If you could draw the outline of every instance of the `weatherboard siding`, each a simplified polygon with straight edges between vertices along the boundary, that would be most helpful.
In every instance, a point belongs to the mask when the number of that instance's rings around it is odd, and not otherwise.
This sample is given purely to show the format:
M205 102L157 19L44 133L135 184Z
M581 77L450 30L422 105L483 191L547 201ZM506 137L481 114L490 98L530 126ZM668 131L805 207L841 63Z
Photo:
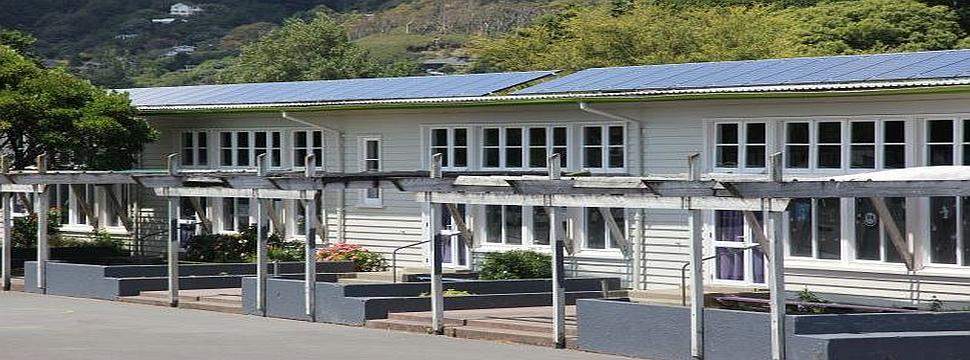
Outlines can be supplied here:
M863 96L856 97L677 101L650 101L635 103L591 103L593 108L619 114L636 122L627 124L627 172L634 174L686 174L687 155L701 152L706 171L710 169L708 123L716 119L764 119L769 122L796 119L900 116L916 120L951 114L970 114L970 94L940 94L935 95ZM383 141L382 164L385 171L426 169L429 161L427 151L427 128L433 126L472 124L516 125L612 122L618 121L580 111L576 104L427 109L296 112L289 115L343 131L344 142L343 169L337 169L335 138L327 135L326 166L328 171L358 172L358 137L379 135ZM939 297L944 300L967 300L970 277L970 269L960 268L939 275L917 277L918 281L887 273L834 268L823 262L804 261L788 269L789 290L800 290L806 287L819 291L853 294L861 293L896 299L913 298L911 287L919 287L919 298ZM386 187L382 208L359 207L359 193L355 190L345 192L344 239L389 255L398 246L425 240L422 207L413 196ZM680 284L681 268L688 259L689 234L684 211L646 210L644 219L643 280L647 289L676 288ZM163 125L163 142L149 145L143 160L147 167L164 167L163 155L176 150L174 128L303 128L307 126L283 120L279 113L245 113L236 115L213 115L153 117L154 123ZM629 281L630 263L616 252L607 254L581 250L574 259L566 263L571 275L593 275L614 274ZM426 266L427 247L417 247L400 252L400 266ZM326 196L330 241L337 240L336 190ZM486 247L476 252L474 259L495 248ZM707 264L706 278L712 280L713 265ZM706 224L704 236L710 237L712 229ZM704 255L713 254L713 246L708 246ZM645 148L637 149L641 139ZM632 211L627 225L632 226Z

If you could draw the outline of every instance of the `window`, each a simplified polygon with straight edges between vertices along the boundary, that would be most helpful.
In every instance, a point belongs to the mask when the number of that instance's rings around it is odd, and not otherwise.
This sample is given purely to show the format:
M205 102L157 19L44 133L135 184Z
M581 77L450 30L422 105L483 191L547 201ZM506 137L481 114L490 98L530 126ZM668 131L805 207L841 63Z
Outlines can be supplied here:
M462 169L468 167L468 145L469 141L467 128L442 128L438 129L431 129L431 156L438 153L442 154L442 164L443 168Z
M625 130L623 126L582 126L583 143L582 150L583 159L582 163L584 168L616 169L623 168L625 164Z
M750 123L716 123L715 150L715 168L764 168L766 163L767 144L766 129L766 124L759 122Z
M892 262L902 262L900 255L890 238L888 231L876 212L873 203L867 198L855 198L855 222L854 227L856 259L865 260L874 260ZM906 229L905 219L906 212L905 207L906 203L905 198L885 198L884 200L892 215L896 225L905 235Z
M260 154L267 153L269 158L270 166L281 166L281 133L276 131L224 131L220 133L220 165L234 167L247 167L256 165L256 156Z
M591 249L613 249L618 248L618 239L615 239L606 222L598 208L584 208L585 222L586 248ZM625 210L622 208L611 208L610 211L614 219L625 235L627 231L625 224Z
M955 165L954 148L954 128L955 122L952 120L931 120L927 122L927 165L933 166L946 165Z
M222 231L232 232L239 231L250 224L250 199L246 198L222 198Z
M126 185L113 185L109 187L102 188L105 192L106 208L104 212L104 218L107 219L106 226L115 227L123 226L120 214L127 213L130 202L130 198L128 188ZM111 201L107 191L113 191L114 197L119 203L117 209Z
M323 131L294 131L292 134L292 149L293 163L294 167L306 167L305 159L308 154L312 154L315 156L314 161L316 167L323 167Z
M820 259L841 259L841 207L839 198L825 198L813 199L801 198L799 199L792 199L787 212L788 239L789 243L790 256L809 257Z
M523 207L519 206L503 205L484 205L485 219L485 241L488 243L514 245L522 245Z
M521 168L524 164L524 139L523 128L483 128L483 148L482 167L489 168Z
M181 145L182 151L181 160L183 166L208 166L208 134L205 132L182 132Z
M929 199L930 207L929 222L930 230L930 259L932 263L970 266L970 244L967 239L970 235L970 197L933 197Z
M552 154L560 154L560 164L563 168L568 165L567 158L568 149L567 134L567 127L529 127L528 132L529 152L528 150L529 164L529 168L543 168L547 167L547 159Z
M360 170L364 172L378 172L382 170L382 161L381 157L382 149L381 139L378 137L362 137L360 140ZM379 187L372 187L361 191L361 205L370 206L380 206L382 203L381 195L382 191Z
M49 201L51 207L55 208L58 216L58 223L62 225L70 224L71 220L70 215L71 207L70 185L66 184L60 184L58 185L49 187L50 195ZM52 218L50 222L54 222Z
M785 123L785 166L790 169L821 169L825 170L854 169L866 170L902 168L906 166L906 139L905 122L900 120L854 120L850 121L801 121Z

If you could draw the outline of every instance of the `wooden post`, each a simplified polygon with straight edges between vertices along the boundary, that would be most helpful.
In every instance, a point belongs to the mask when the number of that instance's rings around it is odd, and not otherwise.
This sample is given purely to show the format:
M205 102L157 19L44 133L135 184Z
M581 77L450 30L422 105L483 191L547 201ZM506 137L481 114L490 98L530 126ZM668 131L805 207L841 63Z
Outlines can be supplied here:
M0 193L0 201L2 201L2 231L2 239L3 243L2 254L2 265L0 265L2 273L2 291L8 291L11 289L12 265L12 237L11 239L13 201L14 197L9 193ZM5 156L0 156L0 173L5 175L9 170L9 158Z
M783 209L769 209L768 220L768 234L770 246L770 260L768 276L770 296L771 338L772 360L784 360L786 348L784 327L786 310L785 303L784 264L784 246L782 242L782 225ZM776 153L771 156L771 181L782 182L782 153ZM765 201L770 207L771 201Z
M633 290L642 290L642 264L643 258L642 249L644 240L643 227L643 213L642 209L638 209L634 214L634 228L635 228L633 244L631 272L632 282L631 286Z
M883 198L879 197L871 197L870 200L889 236L889 238L900 255L908 270L912 271L916 270L914 259L914 254L910 250L904 235L897 225L897 223Z
M34 185L35 201L34 199L35 212L37 219L37 287L45 294L47 293L46 272L46 264L49 258L48 227L48 205L48 198L46 190L46 185ZM47 155L43 154L36 157L36 164L38 173L45 173L47 169Z
M691 355L693 359L704 359L704 295L703 268L703 249L702 216L701 210L690 209L688 213L688 222L691 240L689 248L690 253L691 297L690 311L691 317ZM693 154L688 157L689 172L687 180L696 181L700 179L700 169L699 154Z
M441 205L431 202L431 193L425 193L429 210L428 219L428 227L431 261L431 285L432 332L437 335L444 335L444 302L442 278L442 252L440 238L438 232L441 210ZM430 173L430 178L441 178L442 154L435 154L432 158Z
M180 215L180 197L168 197L168 212L169 228L167 252L168 252L168 273L169 305L172 307L177 307L179 303L179 261L180 239L179 219ZM179 174L179 154L175 153L168 156L167 161L169 175L176 176Z
M306 238L305 243L305 282L304 286L305 296L305 314L309 317L310 321L316 321L316 224L314 220L316 211L316 204L317 196L313 195L312 200L303 200L304 212L304 222ZM305 159L305 177L310 178L314 176L316 171L315 166L315 156L312 154L308 154ZM317 192L308 190L307 192Z
M553 338L555 347L561 349L566 347L565 309L566 305L565 291L564 257L564 244L559 229L560 223L557 208L550 206L546 208L548 213L550 225L549 234L552 259L552 288L553 320ZM556 180L560 179L561 169L560 154L552 154L547 160L548 175L550 180Z
M257 242L256 257L256 273L257 277L256 290L256 310L263 316L267 316L266 307L266 299L267 265L267 240L264 232L263 221L265 217L265 209L261 200L256 196L258 191L254 189L253 192L254 195L251 201L255 209L255 218ZM258 172L258 176L263 177L267 176L267 170L266 153L258 155L256 159Z

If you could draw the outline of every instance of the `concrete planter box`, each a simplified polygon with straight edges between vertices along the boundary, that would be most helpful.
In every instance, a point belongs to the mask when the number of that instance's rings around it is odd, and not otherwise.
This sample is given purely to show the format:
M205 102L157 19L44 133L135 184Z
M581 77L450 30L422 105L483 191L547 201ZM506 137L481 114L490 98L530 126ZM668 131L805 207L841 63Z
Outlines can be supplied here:
M952 312L948 313L897 313L818 315L790 315L786 317L787 346L786 353L789 360L951 360L968 359L967 344L970 340L970 312ZM689 309L684 307L644 304L605 300L579 300L577 304L578 346L583 350L660 360L690 360L690 320ZM768 313L749 312L719 309L705 309L705 360L770 360L770 322Z
M119 252L116 248L108 247L63 247L59 248L50 248L50 259L55 260L81 263L95 261L99 259L127 256L129 254ZM12 268L23 268L25 262L37 259L37 248L11 248Z
M319 282L317 286L317 321L350 325L363 325L367 319L385 319L388 313L430 311L430 298L421 294L430 292L430 283L364 284L343 284ZM471 292L475 295L446 297L444 307L448 310L538 306L547 306L551 304L551 281L547 279L525 280L475 280L445 283L444 288ZM267 280L267 316L300 320L310 320L305 314L303 282L297 279L276 278ZM621 286L618 278L575 278L566 280L567 302L574 303L577 298L603 298L603 287L613 291ZM243 279L242 294L244 313L260 315L255 308L255 278L248 277Z
M52 261L46 264L47 278L47 294L76 297L115 300L121 296L134 296L143 291L156 291L168 289L167 265L95 265L67 263ZM241 278L255 274L256 266L251 263L227 263L225 264L183 264L179 266L180 282L180 289L237 288L241 286ZM317 264L317 271L321 273L343 273L353 271L353 262L322 262ZM25 291L39 293L36 282L36 261L28 261L25 265ZM295 262L279 263L281 274L303 274L304 263ZM274 265L269 264L271 272Z

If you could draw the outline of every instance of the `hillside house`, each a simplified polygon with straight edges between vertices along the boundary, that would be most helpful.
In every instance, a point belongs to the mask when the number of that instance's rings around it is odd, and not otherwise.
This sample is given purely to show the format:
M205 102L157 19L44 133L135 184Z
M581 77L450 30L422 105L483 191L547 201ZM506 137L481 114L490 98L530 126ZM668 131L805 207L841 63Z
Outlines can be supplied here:
M329 172L427 170L432 154L443 153L445 172L485 171L514 173L544 170L546 155L560 153L564 170L606 174L686 174L688 154L699 153L704 163L704 176L764 178L768 154L783 152L787 177L811 178L908 167L970 164L970 50L827 57L590 69L548 81L549 72L202 86L126 90L143 114L162 132L162 140L148 146L139 167L161 169L168 153L180 153L186 169L253 169L255 155L267 152L275 169L301 169L305 154L317 154L316 165ZM920 268L908 273L867 199L794 199L785 218L788 289L866 295L888 299L918 301L970 301L970 199L944 197L927 199L887 198ZM634 289L668 289L680 287L681 267L688 261L688 226L684 211L613 210L629 237L642 231L637 260L626 254L595 208L572 208L565 210L566 235L577 251L566 260L569 275L616 275ZM329 231L316 241L356 243L383 253L425 239L425 210L412 194L384 189L327 191L320 213ZM548 219L543 208L511 206L462 206L466 219L482 246L472 249L457 239L447 247L446 266L473 269L482 253L512 249L548 250ZM708 211L705 216L706 255L716 256L706 264L707 283L758 288L765 283L764 261L739 211ZM235 231L252 221L248 199L211 199L201 202L216 231ZM281 232L294 239L303 236L301 207L279 200L276 210L286 220ZM401 254L401 266L425 266L429 250L416 247ZM138 195L146 217L164 216L164 202L145 194ZM67 225L84 225L81 216L65 216ZM532 85L509 95L493 95L524 84ZM75 214L71 194L60 200ZM632 274L634 260L642 272Z
M179 2L171 6L169 14L174 16L189 17L195 15L204 11L201 7L187 4Z

